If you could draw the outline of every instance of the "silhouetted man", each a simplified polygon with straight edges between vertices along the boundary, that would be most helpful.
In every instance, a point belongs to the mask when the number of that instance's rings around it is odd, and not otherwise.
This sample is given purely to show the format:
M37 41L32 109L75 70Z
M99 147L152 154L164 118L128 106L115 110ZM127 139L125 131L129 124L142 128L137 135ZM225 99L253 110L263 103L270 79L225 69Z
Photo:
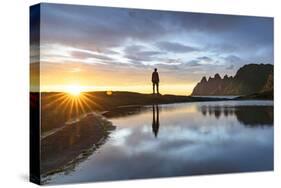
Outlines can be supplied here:
M159 75L156 68L155 68L153 73L152 74L153 91L153 94L155 94L155 87L156 85L157 93L158 95L159 93L159 83L160 79L159 81Z

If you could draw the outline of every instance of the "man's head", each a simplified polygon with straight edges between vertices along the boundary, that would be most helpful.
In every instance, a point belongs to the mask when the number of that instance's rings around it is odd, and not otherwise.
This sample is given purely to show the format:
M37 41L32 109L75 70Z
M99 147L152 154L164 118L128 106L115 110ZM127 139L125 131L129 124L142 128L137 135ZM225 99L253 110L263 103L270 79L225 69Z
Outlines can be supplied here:
M156 69L155 67L154 72L157 72L157 68Z

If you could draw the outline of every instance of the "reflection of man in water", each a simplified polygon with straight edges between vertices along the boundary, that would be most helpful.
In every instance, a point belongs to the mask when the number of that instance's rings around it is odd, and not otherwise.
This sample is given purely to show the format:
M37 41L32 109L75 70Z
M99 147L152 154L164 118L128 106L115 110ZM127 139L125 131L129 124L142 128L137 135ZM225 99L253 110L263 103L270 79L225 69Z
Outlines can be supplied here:
M156 120L155 117L155 105L153 105L153 119L152 126L152 130L156 138L158 133L159 127L159 109L157 104L156 107Z
M159 75L156 68L155 68L153 73L152 74L153 91L153 94L155 94L155 86L157 90L157 94L159 94L159 83L160 79L159 81Z

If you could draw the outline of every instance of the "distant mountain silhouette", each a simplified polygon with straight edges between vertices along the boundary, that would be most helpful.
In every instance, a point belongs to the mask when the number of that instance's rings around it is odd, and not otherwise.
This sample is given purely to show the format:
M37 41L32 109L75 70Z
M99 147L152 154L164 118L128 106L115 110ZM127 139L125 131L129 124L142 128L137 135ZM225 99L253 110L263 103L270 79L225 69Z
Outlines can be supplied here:
M205 75L201 80L201 81L197 84L193 90L192 95L199 96L218 95L216 96L223 95L248 95L256 93L273 92L273 65L269 64L247 64L239 69L234 77L226 75L222 78L218 73L213 77L209 77L207 81Z

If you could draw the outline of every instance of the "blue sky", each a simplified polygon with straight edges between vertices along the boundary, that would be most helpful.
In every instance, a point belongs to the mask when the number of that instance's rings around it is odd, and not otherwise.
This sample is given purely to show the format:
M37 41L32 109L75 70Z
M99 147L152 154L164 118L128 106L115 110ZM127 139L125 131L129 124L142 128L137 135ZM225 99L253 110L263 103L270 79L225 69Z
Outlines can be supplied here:
M49 87L69 84L78 80L79 84L89 88L118 90L123 89L132 90L141 92L140 88L147 88L147 93L150 86L150 75L155 66L159 70L161 84L165 87L176 87L164 93L170 93L174 90L179 89L178 93L190 92L196 83L204 76L211 76L216 73L234 75L238 68L249 63L273 63L273 18L261 17L238 16L181 12L147 10L112 8L86 6L51 4L41 4L41 71L43 84ZM66 79L58 79L59 75L65 75ZM97 74L99 77L92 76Z

